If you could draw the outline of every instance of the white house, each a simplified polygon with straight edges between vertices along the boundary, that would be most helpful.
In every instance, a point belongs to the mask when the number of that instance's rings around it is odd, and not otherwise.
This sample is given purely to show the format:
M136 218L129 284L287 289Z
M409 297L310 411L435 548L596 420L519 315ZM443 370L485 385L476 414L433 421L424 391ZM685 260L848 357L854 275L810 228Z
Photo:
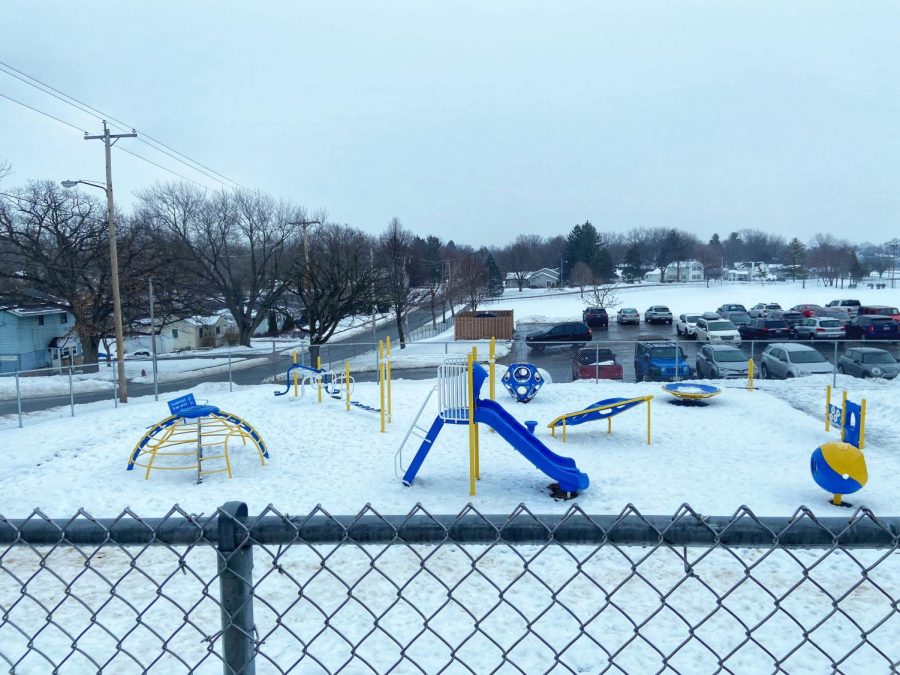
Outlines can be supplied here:
M174 351L219 347L226 343L227 320L221 315L204 316L196 315L179 320L161 330L162 335L172 338Z
M705 270L704 266L701 262L694 260L672 262L666 266L664 282L694 282L703 281ZM659 282L663 278L659 267L644 274L644 281L651 282Z
M559 286L559 273L558 269L542 268L540 270L524 272L524 279L523 287L532 288L547 288ZM505 288L518 288L518 283L517 278L523 275L520 273L510 272L506 274L505 283Z
M727 281L773 281L778 278L778 274L781 270L781 266L772 265L762 262L747 261L745 262L738 262L730 269L724 271L723 278Z

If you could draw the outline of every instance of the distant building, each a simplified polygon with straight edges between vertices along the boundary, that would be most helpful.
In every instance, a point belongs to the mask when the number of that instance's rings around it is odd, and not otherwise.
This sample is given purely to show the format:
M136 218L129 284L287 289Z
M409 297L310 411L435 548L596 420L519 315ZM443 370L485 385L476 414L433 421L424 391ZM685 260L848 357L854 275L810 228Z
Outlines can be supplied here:
M666 266L664 278L659 267L644 274L643 281L659 283L662 279L665 282L692 282L703 281L705 278L705 270L704 266L701 262L695 260L675 261Z
M82 352L80 342L74 334L74 318L72 314L55 306L45 305L7 307L0 309L0 373L51 367L63 367L77 363Z
M559 273L558 269L542 268L538 270L526 272L523 276L519 273L510 272L506 275L504 284L506 288L518 288L517 277L524 276L523 288L549 288L559 286Z
M723 279L727 281L776 281L783 277L784 271L784 265L771 264L764 262L747 261L735 263L730 269L724 270Z
M174 351L191 350L219 347L226 343L226 332L228 323L225 317L220 314L208 316L196 315L179 320L162 329L161 334L167 337L171 337Z

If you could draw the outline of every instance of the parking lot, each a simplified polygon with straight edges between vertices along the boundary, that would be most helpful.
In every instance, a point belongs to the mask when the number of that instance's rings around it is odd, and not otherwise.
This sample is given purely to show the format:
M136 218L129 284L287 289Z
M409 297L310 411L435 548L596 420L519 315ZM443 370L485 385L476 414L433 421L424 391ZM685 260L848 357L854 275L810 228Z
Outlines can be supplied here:
M639 326L619 326L613 319L607 330L594 328L592 345L612 349L617 362L623 366L625 382L635 382L633 359L635 342L642 337L670 338L682 347L689 365L694 369L699 343L693 339L680 339L676 337L674 325L648 325L642 322ZM534 352L525 345L525 337L528 333L544 330L553 325L548 323L522 323L517 324L512 351L503 363L529 362L547 371L555 382L572 382L572 367L573 349L567 345L548 345L543 353ZM810 344L820 351L827 360L834 363L847 348L854 346L870 346L885 349L900 360L900 344L886 341L840 341L836 342L822 341L803 344ZM762 352L769 343L764 341L744 342L739 346L748 358L752 355L757 365Z

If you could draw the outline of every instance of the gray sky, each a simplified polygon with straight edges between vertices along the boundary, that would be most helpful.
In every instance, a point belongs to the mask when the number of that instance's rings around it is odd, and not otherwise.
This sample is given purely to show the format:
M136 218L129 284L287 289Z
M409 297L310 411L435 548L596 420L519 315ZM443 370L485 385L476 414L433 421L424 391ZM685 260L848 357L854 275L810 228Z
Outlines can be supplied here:
M900 4L894 2L764 1L478 2L202 2L196 1L44 2L4 0L0 8L0 60L99 108L241 183L328 212L331 218L377 232L396 214L412 230L475 244L499 244L521 233L557 234L588 218L605 231L661 225L682 227L704 237L748 226L808 238L818 231L879 242L897 235L900 210ZM0 189L34 178L103 178L102 145L80 139L80 133L0 98L0 155L12 162L15 173ZM100 122L0 73L0 91L96 134ZM173 176L122 153L115 153L113 172L118 201L127 209L135 189ZM207 185L218 185L140 143L125 139L119 144Z

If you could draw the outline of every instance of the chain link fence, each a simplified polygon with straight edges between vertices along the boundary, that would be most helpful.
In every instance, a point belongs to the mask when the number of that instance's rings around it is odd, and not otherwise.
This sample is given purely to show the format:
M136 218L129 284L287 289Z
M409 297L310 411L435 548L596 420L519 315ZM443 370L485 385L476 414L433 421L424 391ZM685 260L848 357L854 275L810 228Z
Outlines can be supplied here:
M705 516L686 506L671 516L645 516L630 506L618 515L588 515L576 507L558 515L536 515L523 505L508 515L486 515L469 506L457 515L432 515L420 505L404 516L382 515L367 507L355 516L333 516L320 508L298 517L270 508L251 518L244 503L230 502L211 514L189 514L176 507L162 518L145 518L130 510L104 520L81 511L69 519L54 520L37 511L21 520L0 518L0 660L11 673L79 672L328 673L544 672L689 673L729 672L894 673L900 665L900 518L879 518L863 508L839 517L818 517L804 507L789 517L759 517L743 507L731 516Z

